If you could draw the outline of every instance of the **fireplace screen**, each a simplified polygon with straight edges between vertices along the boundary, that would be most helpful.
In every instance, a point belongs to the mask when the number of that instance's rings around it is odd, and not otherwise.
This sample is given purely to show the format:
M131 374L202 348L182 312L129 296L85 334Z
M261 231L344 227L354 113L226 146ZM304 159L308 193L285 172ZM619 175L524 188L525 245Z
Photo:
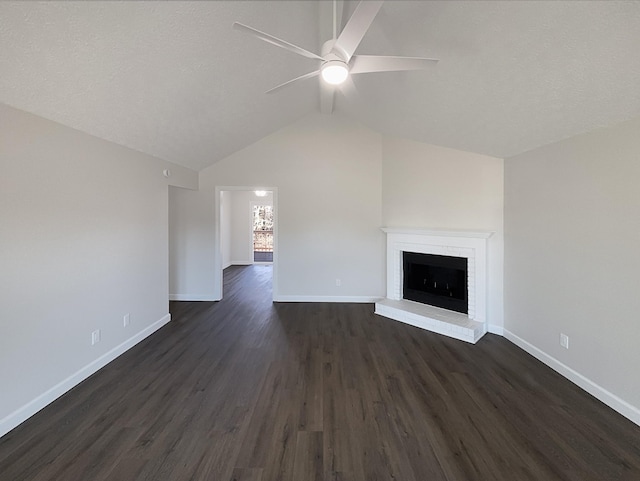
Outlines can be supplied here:
M408 252L403 252L403 298L414 301L462 313L468 314L467 267L467 258Z

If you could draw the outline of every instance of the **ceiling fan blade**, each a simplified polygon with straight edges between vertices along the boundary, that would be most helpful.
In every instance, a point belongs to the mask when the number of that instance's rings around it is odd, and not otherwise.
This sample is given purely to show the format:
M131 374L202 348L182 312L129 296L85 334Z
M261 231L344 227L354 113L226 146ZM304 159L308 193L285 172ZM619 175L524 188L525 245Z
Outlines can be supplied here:
M422 70L427 69L439 61L438 59L414 57L382 56L359 55L353 57L349 70L351 74L355 74L371 72L399 71L414 70Z
M335 86L328 84L321 79L319 80L320 86L320 110L322 114L332 114L334 105L335 97Z
M295 45L273 36L253 28L237 22L234 22L233 27L235 29L255 36L264 41L302 56L312 59L324 61L323 58L315 54Z
M341 32L347 20L347 0L338 0L339 4L337 5L336 20L336 26L337 30Z
M383 0L363 0L358 5L334 44L333 51L344 58L348 63L383 4Z
M314 77L314 76L318 76L321 70L317 70L303 75L290 80L271 89L266 92L264 92L268 94L278 90L294 82Z

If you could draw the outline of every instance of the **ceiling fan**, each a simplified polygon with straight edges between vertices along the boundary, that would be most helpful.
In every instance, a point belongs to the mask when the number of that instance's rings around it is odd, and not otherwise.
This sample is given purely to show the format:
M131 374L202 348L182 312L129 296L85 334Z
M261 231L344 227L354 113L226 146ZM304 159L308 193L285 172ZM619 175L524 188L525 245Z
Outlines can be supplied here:
M320 76L321 100L321 112L326 113L331 113L333 109L335 87L339 87L344 91L354 89L350 76L356 74L378 72L420 70L426 69L439 60L431 58L391 56L361 55L353 55L383 4L383 0L363 0L359 3L340 34L336 36L336 1L334 0L333 7L333 38L322 45L321 56L271 35L237 22L233 24L234 29L253 35L264 41L299 55L321 62L318 69L285 82L265 92L272 93L295 82L313 77Z

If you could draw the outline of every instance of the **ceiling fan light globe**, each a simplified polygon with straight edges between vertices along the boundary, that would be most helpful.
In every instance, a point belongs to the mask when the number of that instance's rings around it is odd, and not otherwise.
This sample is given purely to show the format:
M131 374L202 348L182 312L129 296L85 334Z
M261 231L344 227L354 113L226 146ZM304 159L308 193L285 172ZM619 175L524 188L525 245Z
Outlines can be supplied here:
M321 68L321 75L324 81L332 85L338 85L343 83L347 79L349 72L347 65L343 62L338 60L331 60L326 62L325 62Z

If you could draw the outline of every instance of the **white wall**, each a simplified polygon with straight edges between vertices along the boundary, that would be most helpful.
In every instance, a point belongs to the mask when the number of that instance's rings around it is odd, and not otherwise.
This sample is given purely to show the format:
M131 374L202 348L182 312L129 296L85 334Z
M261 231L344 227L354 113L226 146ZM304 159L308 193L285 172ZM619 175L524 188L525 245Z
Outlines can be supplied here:
M167 253L168 181L162 174L163 169L171 168L172 182L191 187L197 186L197 173L90 136L0 104L0 347L0 436L122 352L168 321L168 264ZM102 331L102 341L91 347L91 332L97 329ZM123 316L130 313L130 326L123 327Z
M213 221L214 217L214 193L208 190L201 189L196 191L180 188L172 188L169 193L169 215L170 245L169 255L171 268L170 273L170 300L217 300L213 294L214 280L214 261L212 249L215 241Z
M282 300L371 300L384 294L384 277L383 234L379 229L381 225L381 179L380 136L339 115L323 116L318 114L310 116L242 150L200 172L201 189L213 192L216 186L242 186L263 185L276 187L278 191L277 215L279 228L277 269L279 278L277 297ZM336 278L342 279L342 287L336 286ZM213 254L209 251L202 254L207 257Z
M494 231L488 242L488 321L492 332L501 333L503 324L503 160L491 157L407 140L384 136L382 140L382 221L388 227L401 227Z
M640 425L640 385L636 368L640 365L640 335L638 281L640 269L640 198L638 184L640 177L640 120L568 139L507 160L505 166L505 325L507 336ZM559 336L562 331L570 337L569 350L559 347Z
M394 226L488 230L496 232L489 243L490 269L489 320L493 331L500 331L503 323L502 289L503 259L503 161L499 159L379 135L338 114L330 116L312 115L256 143L201 172L200 183L202 189L211 192L218 186L270 185L278 188L279 249L277 298L283 300L371 300L385 295L385 262L383 225ZM210 259L214 247L202 250L201 255ZM193 262L190 268L197 272L202 267ZM342 287L336 287L336 279L341 279Z

